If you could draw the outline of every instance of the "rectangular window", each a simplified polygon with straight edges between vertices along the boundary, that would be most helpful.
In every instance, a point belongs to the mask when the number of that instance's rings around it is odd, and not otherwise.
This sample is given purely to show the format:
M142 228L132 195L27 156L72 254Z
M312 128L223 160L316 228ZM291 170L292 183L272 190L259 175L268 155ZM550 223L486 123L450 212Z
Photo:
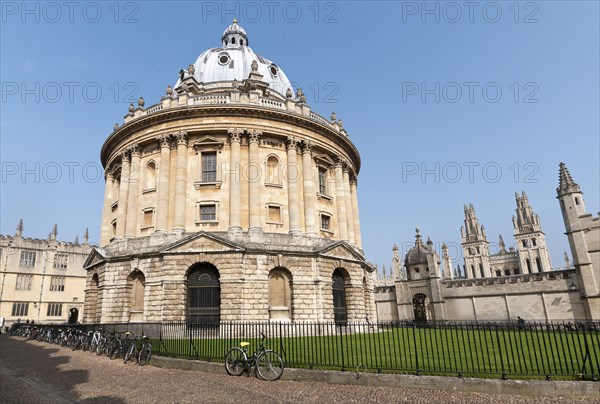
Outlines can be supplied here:
M65 277L53 277L51 278L50 287L50 291L64 292Z
M215 221L216 219L216 205L212 204L214 205L201 205L200 208L200 220L203 221Z
M33 267L35 266L36 258L36 252L34 251L22 251L21 253L20 262L20 266L25 267Z
M321 230L325 230L329 231L331 226L330 221L331 220L330 216L326 215L321 215Z
M202 166L202 182L217 182L217 169L216 152L206 152L201 154Z
M67 268L68 258L68 254L57 253L54 259L53 268L58 269L65 269Z
M278 206L268 206L268 222L275 223L281 223L281 208Z
M12 316L26 316L28 315L28 311L29 303L13 303L12 312Z
M16 288L16 290L31 290L32 288L32 275L17 275Z
M327 195L327 189L326 185L327 175L327 170L323 168L319 168L318 170L319 176L319 193L323 195Z
M144 227L151 227L153 224L153 215L154 211L152 210L148 210L143 212L144 214L143 221L144 219Z
M57 317L62 315L62 303L49 303L48 306L47 312L47 316L52 316Z

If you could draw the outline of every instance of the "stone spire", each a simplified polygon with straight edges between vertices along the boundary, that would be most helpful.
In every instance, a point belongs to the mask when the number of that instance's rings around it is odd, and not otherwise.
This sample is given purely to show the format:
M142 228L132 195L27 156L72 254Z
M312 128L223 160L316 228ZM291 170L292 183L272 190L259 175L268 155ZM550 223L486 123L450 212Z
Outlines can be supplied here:
M505 253L507 252L505 243L502 236L503 235L499 235L499 252L501 253Z
M86 226L83 236L83 243L85 244L89 244L89 234L88 229Z
M15 236L18 237L22 237L24 227L23 223L23 219L21 218L18 223L18 227L17 225Z
M565 264L565 268L570 268L571 266L571 265L568 255L566 251L564 251L564 258Z
M558 196L575 192L581 192L579 185L575 183L568 170L564 162L559 163L559 187L557 188L557 192Z
M55 223L52 230L50 238L51 240L56 241L57 239L57 235L58 233L57 228L57 224Z

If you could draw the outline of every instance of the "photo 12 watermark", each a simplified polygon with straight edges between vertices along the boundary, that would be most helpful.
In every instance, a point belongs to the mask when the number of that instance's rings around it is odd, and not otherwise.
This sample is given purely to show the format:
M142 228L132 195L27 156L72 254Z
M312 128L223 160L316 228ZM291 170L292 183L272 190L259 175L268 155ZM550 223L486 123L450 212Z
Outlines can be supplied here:
M539 2L524 1L403 1L401 5L401 19L402 23L418 22L423 24L440 23L450 24L467 23L471 24L480 23L496 24L506 20L515 24L539 24L540 6Z
M139 23L141 2L132 1L19 1L1 1L0 6L2 24L12 24L16 23L23 24L52 24L65 23L69 24L82 23L94 24L105 22L119 24L134 24Z
M538 95L540 87L535 81L517 82L518 81L503 84L495 81L482 82L474 81L459 82L455 81L447 82L420 82L408 81L402 83L402 103L430 103L469 104L480 103L495 104L504 101L515 103L536 104L540 102Z
M27 82L6 81L1 83L1 101L3 104L12 103L34 103L38 104L43 103L53 104L60 103L88 103L95 104L104 101L115 103L136 103L139 97L139 87L138 83L131 81L121 83L117 82L107 83L101 83L92 81L84 82L71 81Z
M479 182L492 183L496 183L502 180L503 178L514 183L525 183L530 184L539 182L537 175L539 171L539 165L534 162L515 162L508 165L503 165L497 162L490 161L486 162L466 161L461 162L452 161L448 162L401 162L401 181L404 183L412 182L431 183L474 183Z
M212 20L224 23L231 22L234 18L242 22L255 23L272 23L280 21L291 23L320 23L331 24L340 22L340 3L331 1L322 2L318 1L264 1L260 2L256 1L240 2L208 1L204 1L200 3L201 11L201 18L202 23L206 23Z

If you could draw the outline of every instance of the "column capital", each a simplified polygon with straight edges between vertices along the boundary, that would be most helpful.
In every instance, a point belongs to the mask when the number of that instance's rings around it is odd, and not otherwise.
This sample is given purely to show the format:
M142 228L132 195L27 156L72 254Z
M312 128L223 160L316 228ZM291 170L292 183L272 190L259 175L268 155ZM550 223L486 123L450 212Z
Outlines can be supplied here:
M107 181L110 179L114 179L114 175L112 167L109 165L107 165L105 169L104 178L105 176L105 181Z
M187 131L180 131L173 134L174 138L176 139L177 145L183 145L187 146L189 140Z
M345 171L349 170L347 169L348 165L346 161L342 156L338 155L337 155L334 160L335 162L334 167L337 168L341 168Z
M120 154L122 160L122 164L123 162L127 162L129 161L131 156L131 152L130 148L125 148Z
M171 136L172 135L166 134L162 134L164 135L157 136L156 139L158 141L161 148L170 148Z
M295 137L291 136L289 137L287 137L286 142L287 150L291 150L292 149L296 150L298 145L298 141Z
M248 138L248 142L251 143L258 143L262 134L262 132L258 130L254 129L252 130L248 130L247 132Z
M235 143L233 142L241 143L241 136L243 132L243 130L235 128L228 128L227 131L229 138L230 143Z
M312 154L313 144L308 140L303 140L300 145L301 145L301 149L303 154L306 153Z
M141 149L139 145L140 144L134 143L129 148L129 152L130 152L132 157L134 156L139 157L141 154Z
M358 179L356 175L351 175L350 178L350 184L356 186L358 185Z

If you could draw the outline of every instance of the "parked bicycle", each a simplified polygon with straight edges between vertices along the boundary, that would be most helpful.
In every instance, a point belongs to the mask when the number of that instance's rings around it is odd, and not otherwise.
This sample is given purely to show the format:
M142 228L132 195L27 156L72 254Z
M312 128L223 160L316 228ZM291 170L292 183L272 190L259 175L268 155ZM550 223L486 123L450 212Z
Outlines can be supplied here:
M247 347L251 344L248 342L241 342L239 347L234 347L229 350L225 357L225 367L228 375L239 376L245 372L249 373L251 368L255 367L255 375L263 380L272 381L278 380L282 375L284 368L284 364L280 355L274 351L266 348L265 342L267 337L261 331L261 342L259 348L250 356L248 356Z
M127 363L131 358L131 360L135 359L140 366L143 366L149 363L152 353L152 346L147 336L135 336L134 334L134 339L131 344L124 356L124 363ZM139 350L138 348L138 341L142 341Z

